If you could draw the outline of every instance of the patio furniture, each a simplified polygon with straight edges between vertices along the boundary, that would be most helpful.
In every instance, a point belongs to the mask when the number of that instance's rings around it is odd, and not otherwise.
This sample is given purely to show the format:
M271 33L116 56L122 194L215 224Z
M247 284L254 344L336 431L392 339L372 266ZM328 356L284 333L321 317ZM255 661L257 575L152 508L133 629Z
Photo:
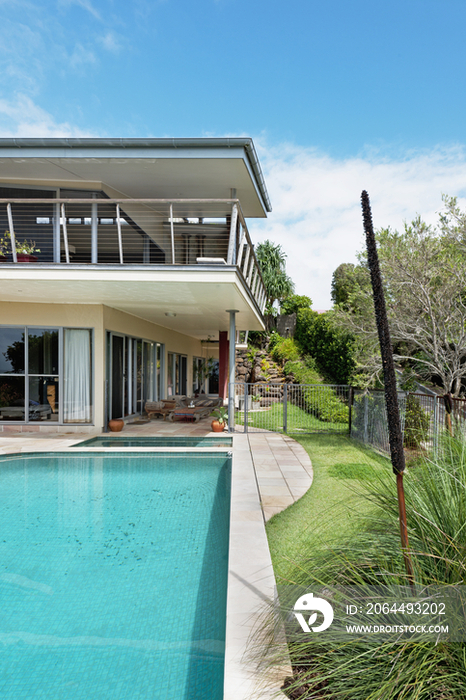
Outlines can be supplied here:
M163 417L164 421L167 415L176 408L176 401L162 401L152 402L148 401L145 405L145 410L149 419L153 416Z
M210 416L213 410L223 404L223 398L213 399L200 397L192 400L193 406L182 406L171 411L168 415L168 419L171 423L176 420L193 420L198 423L201 418L204 418Z
M48 404L29 405L29 420L47 420L52 413L52 407ZM6 420L10 419L15 420L25 420L25 410L24 406L9 406L0 408L0 420Z

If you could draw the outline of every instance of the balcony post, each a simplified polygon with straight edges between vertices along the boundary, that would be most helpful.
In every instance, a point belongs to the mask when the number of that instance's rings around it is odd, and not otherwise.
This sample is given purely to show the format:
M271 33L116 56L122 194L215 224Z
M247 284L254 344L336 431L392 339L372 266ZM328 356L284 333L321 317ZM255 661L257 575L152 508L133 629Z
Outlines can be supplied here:
M236 322L235 315L239 311L235 309L227 310L230 316L229 337L229 378L228 401L228 432L234 432L235 428L235 358L236 345L235 341L236 335Z
M10 238L12 253L13 262L17 264L16 242L14 229L13 222L11 203L7 203L7 210L8 222L10 234Z
M91 204L91 264L98 264L98 215L97 202ZM93 198L95 198L95 194L93 194Z
M238 215L238 205L235 203L232 208L232 212L231 219L229 241L227 260L227 264L232 265L236 264L236 235Z
M53 221L53 259L54 263L61 263L60 232L60 205L58 202L53 205L54 214Z
M171 243L171 262L173 266L175 263L175 247L174 232L173 211L173 204L170 204L170 221Z
M123 264L123 254L122 235L121 226L120 209L120 205L118 204L116 205L117 221L118 240L119 250L119 254L120 264Z
M69 253L69 248L67 232L67 227L66 216L65 205L63 202L61 205L61 213L63 232L64 243L64 247L66 263L69 264L70 260Z

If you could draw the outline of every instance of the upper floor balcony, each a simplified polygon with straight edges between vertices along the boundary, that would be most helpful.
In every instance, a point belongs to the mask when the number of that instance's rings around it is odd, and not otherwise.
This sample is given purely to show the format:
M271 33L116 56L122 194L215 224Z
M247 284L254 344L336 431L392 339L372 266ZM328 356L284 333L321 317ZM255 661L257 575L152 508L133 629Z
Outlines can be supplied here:
M125 272L134 273L130 279L156 278L161 281L192 280L225 280L227 274L234 272L237 286L244 288L250 306L254 308L256 317L261 318L266 302L265 289L239 199L112 199L101 196L84 198L73 193L64 197L62 190L60 199L55 196L35 198L0 198L0 238L9 232L9 245L1 267L0 278L8 281L7 269L16 269L15 280L41 269L40 279L55 279L58 271L72 279L72 271L93 270L94 280L106 271L113 273L113 279L125 280ZM35 251L26 263L20 252L25 243L34 244ZM69 285L69 301L80 301L79 293L75 299ZM223 304L230 304L229 297L225 296ZM84 279L78 273L73 272L77 279ZM11 300L8 295L2 294L3 299ZM231 296L231 305L237 303Z

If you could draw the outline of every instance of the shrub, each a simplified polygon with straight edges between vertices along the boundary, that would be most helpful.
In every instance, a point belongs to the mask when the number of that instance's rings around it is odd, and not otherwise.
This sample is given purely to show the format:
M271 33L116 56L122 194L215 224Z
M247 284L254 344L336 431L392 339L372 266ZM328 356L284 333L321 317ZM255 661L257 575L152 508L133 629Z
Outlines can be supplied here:
M291 338L283 338L277 334L274 335L281 339L277 340L274 336L272 347L269 343L269 351L272 357L277 363L281 363L282 365L288 361L294 361L300 359L300 351L295 341Z
M290 361L285 364L284 370L287 375L293 374L296 384L313 385L321 385L319 386L309 386L297 389L295 388L290 388L289 393L289 400L321 420L326 422L347 423L349 411L347 405L340 400L333 388L322 384L322 381L314 368L306 366L306 362L300 361ZM308 358L311 365L312 365L312 358Z
M426 442L428 436L428 432L430 424L430 416L423 409L418 398L412 394L408 394L406 401L404 435L404 447L411 449L419 449L422 442Z
M299 309L297 315L297 322L295 334L295 339L303 352L314 357L320 369L337 384L347 384L356 366L354 355L354 340L352 336L342 331L334 325L331 314L318 314L310 309Z

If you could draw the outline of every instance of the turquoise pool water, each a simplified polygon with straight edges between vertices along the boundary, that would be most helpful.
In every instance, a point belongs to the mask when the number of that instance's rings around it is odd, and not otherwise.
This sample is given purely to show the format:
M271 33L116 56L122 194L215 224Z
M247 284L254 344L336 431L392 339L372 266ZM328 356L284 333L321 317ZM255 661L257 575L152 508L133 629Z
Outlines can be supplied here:
M232 443L232 438L227 436L223 437L165 437L161 436L155 437L130 437L98 436L79 443L73 446L78 448L85 447L231 447Z
M0 698L11 700L221 700L223 691L231 461L227 455L142 454L50 454L0 458L0 591L2 604L0 615Z

